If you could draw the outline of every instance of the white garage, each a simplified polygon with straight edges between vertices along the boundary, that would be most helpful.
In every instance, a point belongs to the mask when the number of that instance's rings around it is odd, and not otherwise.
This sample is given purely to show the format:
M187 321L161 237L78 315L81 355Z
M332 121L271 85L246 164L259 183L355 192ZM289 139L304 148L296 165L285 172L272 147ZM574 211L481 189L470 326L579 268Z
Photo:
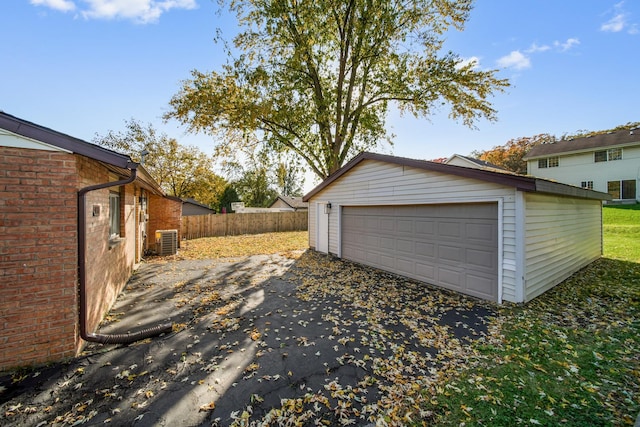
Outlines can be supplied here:
M370 153L362 153L305 196L303 200L309 202L309 241L312 249L483 299L499 302L505 301L520 302L528 301L559 283L573 273L602 255L602 201L610 198L605 194L525 176Z

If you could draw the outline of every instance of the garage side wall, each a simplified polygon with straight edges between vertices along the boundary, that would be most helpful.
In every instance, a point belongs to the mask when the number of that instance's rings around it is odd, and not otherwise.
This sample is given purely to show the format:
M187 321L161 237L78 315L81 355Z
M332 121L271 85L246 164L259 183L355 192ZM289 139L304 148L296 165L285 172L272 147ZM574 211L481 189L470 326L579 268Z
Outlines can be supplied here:
M552 288L586 265L602 256L602 206L600 200L588 200L527 193L525 197L525 278L524 282L525 302L530 300Z
M339 206L396 205L442 203L502 201L502 223L499 233L502 237L503 266L499 266L503 280L502 300L516 301L516 275L513 267L504 268L504 265L513 266L516 262L515 203L515 189L491 183L372 160L365 160L310 199L309 214L309 240L311 248L316 249L317 203L331 202L332 206L329 215L329 252L339 256L340 212Z

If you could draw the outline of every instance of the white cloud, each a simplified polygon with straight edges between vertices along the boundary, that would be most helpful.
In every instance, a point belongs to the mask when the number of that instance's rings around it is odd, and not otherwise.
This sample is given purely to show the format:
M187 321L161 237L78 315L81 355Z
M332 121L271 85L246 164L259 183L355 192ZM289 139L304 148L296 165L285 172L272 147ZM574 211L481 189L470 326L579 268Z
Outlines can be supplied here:
M125 19L140 23L146 23L157 22L162 14L172 9L193 9L197 8L196 0L82 0L85 5L79 13L86 19ZM43 6L60 11L70 11L76 9L76 4L70 0L30 0L31 4Z
M530 59L519 51L512 51L509 55L499 58L497 62L500 67L509 68L513 68L517 70L525 69L531 67Z
M601 25L600 30L607 32L619 32L623 30L626 24L626 18L624 14L621 13L616 15L606 22Z
M156 22L163 13L173 9L193 9L197 7L196 0L164 0L160 1L154 0L86 0L89 6L89 8L81 13L85 18L92 19L129 19L141 23L145 23Z
M530 53L543 52L548 50L552 48L551 47L547 45L538 46L536 43L533 43L529 49L525 50L526 53Z
M554 46L559 47L562 52L568 51L570 49L575 46L580 44L580 43L579 39L575 38L570 38L563 42L554 41Z
M614 5L613 12L614 16L600 26L600 30L606 32L620 32L626 30L628 34L639 34L638 24L629 22L629 14L624 9L624 0Z
M30 4L37 6L44 6L56 10L60 11L65 12L73 11L76 6L74 2L69 0L30 0Z

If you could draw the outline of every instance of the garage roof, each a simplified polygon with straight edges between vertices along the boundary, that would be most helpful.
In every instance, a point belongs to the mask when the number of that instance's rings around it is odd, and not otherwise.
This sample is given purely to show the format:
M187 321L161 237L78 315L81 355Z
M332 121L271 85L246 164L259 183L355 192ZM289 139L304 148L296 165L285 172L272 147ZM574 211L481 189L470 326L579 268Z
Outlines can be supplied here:
M604 200L612 200L609 194L581 188L544 179L521 175L506 171L502 172L471 168L427 161L367 152L362 152L304 196L302 201L308 200L365 160L370 160L383 162L435 172L442 173L514 187L519 191L536 192L589 199Z

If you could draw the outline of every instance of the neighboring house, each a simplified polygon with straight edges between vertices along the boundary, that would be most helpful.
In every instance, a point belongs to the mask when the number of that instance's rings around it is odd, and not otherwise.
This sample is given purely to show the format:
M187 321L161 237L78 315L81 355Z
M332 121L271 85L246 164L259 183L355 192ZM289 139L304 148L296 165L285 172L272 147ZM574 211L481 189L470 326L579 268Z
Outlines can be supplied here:
M452 156L440 163L448 164L458 166L474 168L478 169L491 170L502 172L509 172L505 170L505 169L491 163L478 159L471 157L461 155L457 154L452 155Z
M614 201L640 201L639 187L640 173L640 128L632 130L624 130L536 146L531 149L524 158L527 162L527 171L529 175L540 177L597 191L609 193Z
M309 203L309 242L312 249L477 297L494 301L526 302L552 288L583 267L600 257L602 253L602 202L611 197L607 194L526 176L370 153L361 153L302 198Z
M292 197L279 195L276 199L268 208L279 208L280 210L301 211L308 211L308 203L303 201L301 197Z
M104 337L93 333L147 249L155 247L155 231L163 229L180 229L181 201L165 197L161 189L142 167L124 155L7 114L0 111L0 324L4 327L0 344L0 370L18 366L39 364L77 356L87 340L100 342Z
M216 211L212 209L208 206L204 204L200 203L195 200L191 198L182 198L182 216L189 216L216 214Z

